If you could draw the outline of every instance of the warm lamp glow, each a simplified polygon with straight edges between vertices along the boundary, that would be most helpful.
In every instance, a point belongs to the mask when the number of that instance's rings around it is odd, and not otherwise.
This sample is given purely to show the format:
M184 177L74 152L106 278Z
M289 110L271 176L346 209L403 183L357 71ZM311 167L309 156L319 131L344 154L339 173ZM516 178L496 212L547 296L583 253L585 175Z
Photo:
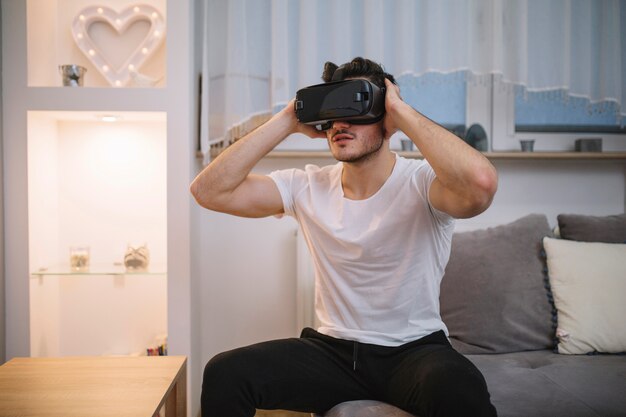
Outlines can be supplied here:
M104 122L115 122L121 119L121 117L116 115L103 115L99 118Z

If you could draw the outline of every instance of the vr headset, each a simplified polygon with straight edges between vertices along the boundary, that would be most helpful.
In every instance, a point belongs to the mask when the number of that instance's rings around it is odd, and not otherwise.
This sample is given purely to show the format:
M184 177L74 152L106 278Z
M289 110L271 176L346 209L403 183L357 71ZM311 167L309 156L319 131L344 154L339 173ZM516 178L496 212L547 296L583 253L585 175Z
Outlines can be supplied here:
M381 88L365 79L352 79L348 80L337 81L310 86L297 91L294 105L296 116L299 122L314 126L321 131L329 129L335 120L344 120L351 124L370 124L378 122L384 117L385 109L385 88Z

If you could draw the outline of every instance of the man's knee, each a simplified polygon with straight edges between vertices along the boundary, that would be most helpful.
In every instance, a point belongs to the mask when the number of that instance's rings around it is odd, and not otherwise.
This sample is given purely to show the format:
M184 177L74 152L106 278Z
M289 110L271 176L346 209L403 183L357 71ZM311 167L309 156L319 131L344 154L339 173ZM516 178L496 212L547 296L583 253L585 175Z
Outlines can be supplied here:
M224 352L215 356L205 365L202 384L203 392L208 390L228 387L228 390L233 389L236 385L240 383L242 376L239 370L241 362L237 360L235 352ZM218 391L222 391L222 389L218 389Z
M453 416L496 416L495 408L491 404L486 382L478 369L469 361L465 363L445 363L440 366L435 365L423 380L421 391L421 395L426 398L431 410L438 410L432 415Z
M250 395L246 387L250 386L246 382L244 369L241 364L246 362L240 360L235 350L218 354L205 365L202 384L201 404L202 416L207 417L230 415L254 415L254 406L251 400Z

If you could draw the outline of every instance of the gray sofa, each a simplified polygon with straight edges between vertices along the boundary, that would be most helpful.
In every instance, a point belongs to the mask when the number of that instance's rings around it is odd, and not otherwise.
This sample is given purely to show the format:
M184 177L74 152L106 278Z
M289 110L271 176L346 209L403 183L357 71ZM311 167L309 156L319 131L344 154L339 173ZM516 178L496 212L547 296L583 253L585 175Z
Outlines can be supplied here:
M454 234L451 256L441 287L441 313L450 333L450 340L454 347L469 358L482 372L487 382L493 403L500 417L626 417L626 318L625 310L626 282L626 215L596 217L564 214L558 216L559 240L548 238L554 237L545 215L530 215L509 224L483 230ZM357 401L338 405L327 413L325 417L410 417L407 413L385 404L372 401ZM575 276L580 268L583 284L567 282L564 288L556 279L571 265L583 265L568 274ZM543 244L546 237L551 245L566 249L561 253ZM584 293L572 296L566 293L574 286ZM609 252L613 258L600 258ZM592 273L581 271L587 267L591 268ZM579 252L567 252L572 247Z

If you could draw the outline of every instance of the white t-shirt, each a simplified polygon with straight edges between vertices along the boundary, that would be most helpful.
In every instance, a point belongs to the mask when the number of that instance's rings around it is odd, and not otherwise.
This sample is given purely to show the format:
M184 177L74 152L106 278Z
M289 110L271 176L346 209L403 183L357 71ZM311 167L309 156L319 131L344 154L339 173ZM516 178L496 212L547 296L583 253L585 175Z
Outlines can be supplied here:
M390 176L376 194L364 200L352 200L344 197L341 181L343 163L322 167L307 165L304 170L294 169L275 171L270 174L281 194L285 213L298 221L312 256L315 268L315 309L320 323L319 332L337 338L387 346L397 346L440 330L448 334L439 312L439 298L440 284L449 257L454 218L433 208L428 201L428 190L436 175L426 161L405 159L396 155L396 163Z

